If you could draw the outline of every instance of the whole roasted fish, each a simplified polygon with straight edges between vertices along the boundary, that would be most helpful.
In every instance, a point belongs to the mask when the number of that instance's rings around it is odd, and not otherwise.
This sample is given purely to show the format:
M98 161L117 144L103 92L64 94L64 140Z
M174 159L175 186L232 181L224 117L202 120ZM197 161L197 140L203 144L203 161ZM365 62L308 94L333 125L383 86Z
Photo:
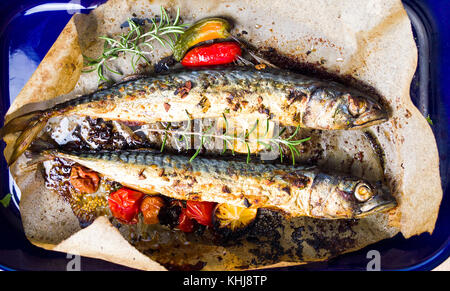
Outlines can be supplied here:
M190 163L188 156L164 154L158 151L148 150L86 152L82 153L69 153L53 150L44 152L48 155L65 159L78 163L99 173L105 177L129 187L149 194L156 193L182 200L212 201L246 207L278 209L292 216L306 216L331 219L346 218L359 218L375 212L387 210L395 206L397 202L384 187L375 187L366 181L353 177L325 174L315 168L257 163L247 163L243 161L217 159L213 158L197 158Z
M174 71L167 74L141 78L117 84L111 87L61 103L47 110L30 113L16 118L7 123L0 131L0 138L11 132L23 131L15 144L13 153L8 162L10 165L24 152L46 124L49 118L59 115L77 115L114 120L143 123L172 122L203 118L214 118L226 116L253 119L269 119L285 126L296 126L326 130L359 128L380 123L388 119L387 110L372 98L356 90L334 82L324 81L286 71L278 70L261 71L250 68L237 67L231 68Z

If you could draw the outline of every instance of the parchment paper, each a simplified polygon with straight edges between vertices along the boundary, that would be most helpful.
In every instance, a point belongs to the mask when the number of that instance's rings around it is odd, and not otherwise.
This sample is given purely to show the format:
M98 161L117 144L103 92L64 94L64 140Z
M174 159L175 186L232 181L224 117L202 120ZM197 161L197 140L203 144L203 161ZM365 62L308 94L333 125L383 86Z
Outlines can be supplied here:
M276 256L276 261L260 260L257 253L248 251L256 246L225 248L210 245L190 248L204 255L180 255L181 250L170 257L166 254L153 254L152 258L164 263L192 263L199 259L206 262L204 269L260 268L270 263L295 264L324 259L346 252L358 249L382 239L391 237L399 231L407 238L425 232L433 232L442 196L438 154L434 136L426 120L412 103L409 94L409 87L416 67L417 53L409 20L400 0L334 1L316 0L298 1L149 1L111 0L87 15L75 15L67 25L41 64L12 104L6 120L15 115L14 111L31 102L66 99L95 90L98 85L95 73L82 74L82 53L93 58L98 55L103 44L97 37L121 32L120 25L130 17L151 18L159 14L160 4L173 13L176 7L180 7L183 20L188 23L209 16L226 16L234 21L233 35L240 34L242 38L259 48L274 48L280 53L302 62L318 65L330 72L352 77L374 88L393 110L390 121L368 129L383 149L383 157L364 176L383 174L399 204L398 208L390 213L377 215L353 223L304 219L292 221L282 228L280 240L288 245L294 241L294 234L302 234L302 240L288 252ZM100 258L133 267L145 269L159 268L145 257L134 256L140 263L126 257L136 250L122 238L111 235L111 244L124 249L113 256L114 248L80 247L80 236L84 245L99 245L95 230L111 234L117 230L108 226L109 221L100 221L82 230L77 227L70 211L57 211L58 207L49 207L44 214L32 201L46 196L53 197L48 202L64 204L44 188L31 186L39 182L38 173L33 173L27 178L19 172L20 159L12 171L22 192L21 210L26 234L32 242L46 248ZM335 149L326 151L321 157L321 163L336 167L356 153L354 148L363 148L364 153L372 155L363 131L325 133L321 137L325 143L334 143ZM315 240L330 244L333 239L341 241L340 248L315 248L307 241L320 231L321 236ZM133 74L128 57L122 57L113 65L126 75ZM154 61L170 54L169 50L160 48L150 58ZM360 166L345 166L349 172L360 172L368 163L362 162ZM9 146L4 150L7 156L14 136L9 134L5 139ZM72 226L54 229L50 226L62 222ZM42 223L37 217L48 218ZM218 260L219 252L223 259Z

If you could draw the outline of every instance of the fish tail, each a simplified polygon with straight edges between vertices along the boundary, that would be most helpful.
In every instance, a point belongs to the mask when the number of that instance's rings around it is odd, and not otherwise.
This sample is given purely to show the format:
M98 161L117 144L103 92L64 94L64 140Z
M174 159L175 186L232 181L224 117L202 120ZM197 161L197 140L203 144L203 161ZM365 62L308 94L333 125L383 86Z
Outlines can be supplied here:
M0 131L0 137L3 137L8 134L14 132L23 131L17 139L14 145L12 154L8 160L8 166L12 165L17 159L30 145L36 137L46 125L50 115L44 114L40 111L36 111L16 118L7 123Z
M37 119L42 116L42 111L33 111L33 112L22 115L15 118L6 123L5 124L1 129L0 127L0 138L2 138L7 135L14 132L23 131L29 124Z

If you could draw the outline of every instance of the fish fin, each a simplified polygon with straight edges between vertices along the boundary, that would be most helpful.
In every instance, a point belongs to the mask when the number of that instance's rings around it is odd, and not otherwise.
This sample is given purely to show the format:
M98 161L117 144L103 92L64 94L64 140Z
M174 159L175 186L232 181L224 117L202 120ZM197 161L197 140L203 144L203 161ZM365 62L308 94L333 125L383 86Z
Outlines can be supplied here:
M12 165L17 159L30 145L36 137L41 131L47 123L48 118L42 117L37 120L31 122L23 131L15 142L13 152L8 161L8 166Z
M122 83L130 81L136 80L147 77L150 75L140 74L130 74L132 75L128 75L124 77L120 80L120 83Z
M269 61L259 55L258 51L252 46L240 39L234 36L231 36L231 38L240 44L248 53L254 60L260 64L264 64L272 68L279 69L279 67L273 64ZM252 62L241 57L240 56L237 60L241 62L245 65L253 65L253 63Z
M267 60L262 57L259 56L255 53L251 51L249 51L249 53L258 63L267 65L268 66L277 69L279 69L279 67L273 64Z
M34 111L14 118L7 123L1 128L0 129L0 138L2 138L7 135L11 133L22 131L30 124L30 122L34 121L39 118L42 114L42 111Z
M22 166L21 164L20 171L21 173L34 171L38 169L39 165L43 164L41 163L52 158L54 157L50 155L49 155L44 152L40 153L35 152L31 153L31 151L29 155L27 155L28 160Z
M39 138L33 141L33 142L28 149L29 150L26 152L30 152L30 154L35 153L40 153L46 150L54 149L58 147L58 144L50 139L45 139Z

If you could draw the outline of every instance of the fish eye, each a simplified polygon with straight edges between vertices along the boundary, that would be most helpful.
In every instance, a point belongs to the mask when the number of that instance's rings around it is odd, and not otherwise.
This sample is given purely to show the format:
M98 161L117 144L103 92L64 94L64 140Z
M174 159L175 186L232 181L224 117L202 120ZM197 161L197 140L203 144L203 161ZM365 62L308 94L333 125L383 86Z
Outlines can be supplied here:
M370 186L365 183L359 183L355 188L354 193L357 200L361 202L364 202L368 200L373 196L373 192Z
M361 98L349 96L348 99L349 104L348 107L350 113L354 116L356 116L365 112L367 108L367 103Z

